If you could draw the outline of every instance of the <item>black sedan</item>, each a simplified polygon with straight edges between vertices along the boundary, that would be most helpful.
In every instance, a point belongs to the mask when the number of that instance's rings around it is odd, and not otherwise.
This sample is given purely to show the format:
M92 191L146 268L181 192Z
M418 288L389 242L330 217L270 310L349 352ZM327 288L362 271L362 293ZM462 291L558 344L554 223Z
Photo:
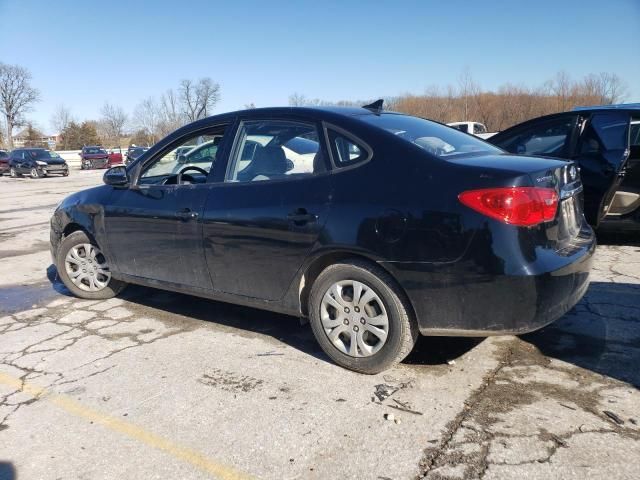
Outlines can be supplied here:
M577 108L573 111L540 117L517 125L489 138L489 142L512 153L562 158L576 162L579 166L584 187L584 207L586 218L592 226L602 229L621 231L640 231L640 103Z
M33 178L39 178L53 174L65 176L68 176L69 172L68 165L65 160L56 153L43 148L19 148L11 151L9 162L10 172L10 176L14 178L24 175L28 175Z
M516 157L471 136L427 120L381 111L379 103L363 108L280 108L254 109L206 118L184 127L165 138L129 166L113 167L104 174L105 185L69 195L56 210L51 221L51 251L61 279L72 293L86 299L103 299L116 295L130 282L309 318L315 336L327 355L340 365L364 373L376 373L405 358L419 335L487 335L528 332L558 319L580 299L587 288L595 238L582 213L581 182L576 165L559 160ZM215 139L217 148L209 164L188 165L176 170L180 160L176 152L182 145L205 145ZM296 152L286 146L301 142L314 148Z

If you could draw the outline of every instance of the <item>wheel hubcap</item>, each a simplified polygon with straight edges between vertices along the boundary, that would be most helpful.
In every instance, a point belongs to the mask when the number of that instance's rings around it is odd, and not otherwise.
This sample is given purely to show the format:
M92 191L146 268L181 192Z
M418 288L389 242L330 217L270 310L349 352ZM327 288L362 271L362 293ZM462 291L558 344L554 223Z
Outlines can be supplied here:
M36 169L35 168L31 170L31 176L34 178L38 177L38 173Z
M382 300L372 288L363 283L353 280L346 280L335 283L328 289L323 298L320 309L321 320L325 333L334 346L347 355L354 357L367 357L376 353L385 345L389 331L389 325L387 313Z
M65 258L65 269L67 274L73 283L81 290L95 292L104 289L110 281L111 275L104 256L100 250L95 246L90 244L80 244L71 248L68 252Z

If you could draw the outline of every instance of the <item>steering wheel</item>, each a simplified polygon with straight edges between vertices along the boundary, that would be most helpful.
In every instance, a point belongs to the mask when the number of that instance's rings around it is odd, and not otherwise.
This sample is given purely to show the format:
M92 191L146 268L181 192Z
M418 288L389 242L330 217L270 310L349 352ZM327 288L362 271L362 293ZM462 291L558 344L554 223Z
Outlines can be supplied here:
M209 172L199 167L191 165L190 165L181 169L178 173L176 178L176 182L179 186L182 182L182 177L185 172L191 170L193 170L203 174L203 175L208 176Z

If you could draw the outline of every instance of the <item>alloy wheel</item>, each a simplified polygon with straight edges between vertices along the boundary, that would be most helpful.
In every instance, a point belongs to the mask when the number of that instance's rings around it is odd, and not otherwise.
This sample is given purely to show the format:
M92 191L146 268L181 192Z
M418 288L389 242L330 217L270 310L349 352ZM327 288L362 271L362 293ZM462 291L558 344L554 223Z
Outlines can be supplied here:
M334 346L343 353L353 357L368 357L378 352L385 345L389 332L389 319L383 303L378 294L369 286L361 282L353 280L344 280L335 283L327 290L322 300L320 311L320 317L324 331Z
M38 178L39 176L38 172L36 168L32 168L30 172L31 177L34 178Z
M95 246L87 243L82 243L74 246L70 248L65 258L65 270L70 280L79 288L84 291L95 292L102 290L108 285L111 278L111 274L107 265L105 257L99 249Z
M10 170L10 177L12 178L16 178L17 176L17 174L15 168L11 167Z

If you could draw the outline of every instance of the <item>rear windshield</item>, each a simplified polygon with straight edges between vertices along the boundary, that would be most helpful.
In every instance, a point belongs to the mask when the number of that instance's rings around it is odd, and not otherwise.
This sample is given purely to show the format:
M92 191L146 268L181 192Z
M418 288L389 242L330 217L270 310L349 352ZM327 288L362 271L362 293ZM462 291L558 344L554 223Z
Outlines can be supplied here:
M383 114L379 115L364 115L359 118L369 123L392 133L399 137L415 144L431 154L442 158L471 153L503 153L500 149L477 138L463 133L453 128L433 122L415 117L396 114Z

